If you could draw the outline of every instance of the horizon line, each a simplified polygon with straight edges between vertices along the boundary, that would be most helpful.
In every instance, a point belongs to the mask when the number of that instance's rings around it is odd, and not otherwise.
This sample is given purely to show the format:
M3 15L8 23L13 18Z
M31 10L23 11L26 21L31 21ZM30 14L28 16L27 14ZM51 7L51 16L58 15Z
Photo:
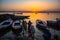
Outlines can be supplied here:
M17 12L28 13L60 13L60 10L56 10L58 11L54 10L52 11L0 11L1 12Z

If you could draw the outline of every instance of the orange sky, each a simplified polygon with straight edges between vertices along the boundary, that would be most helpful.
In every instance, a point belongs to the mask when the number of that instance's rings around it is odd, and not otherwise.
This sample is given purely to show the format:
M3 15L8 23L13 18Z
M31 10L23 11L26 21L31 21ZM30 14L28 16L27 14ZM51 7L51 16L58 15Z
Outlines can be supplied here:
M34 3L24 3L26 4L18 5L19 4L15 5L8 5L4 7L2 7L2 8L10 10L33 10L31 11L40 10L46 10L55 9L53 8L57 9L59 8L55 8L59 6L55 5L44 4ZM56 7L54 7L54 6L55 6Z
M56 3L51 2L53 3L49 2L51 3L47 2L43 2L35 1L31 1L25 2L24 0L24 4L22 1L22 3L18 2L20 3L16 2L18 3L7 3L4 5L5 4L1 4L1 9L6 10L30 10L34 11L45 10L51 10L60 9L59 6L59 5L60 4Z

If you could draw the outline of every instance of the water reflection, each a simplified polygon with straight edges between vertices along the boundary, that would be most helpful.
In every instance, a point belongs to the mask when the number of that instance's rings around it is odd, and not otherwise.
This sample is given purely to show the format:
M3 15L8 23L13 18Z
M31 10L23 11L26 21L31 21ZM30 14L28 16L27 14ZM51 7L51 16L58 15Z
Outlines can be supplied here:
M38 19L42 20L46 22L48 20L55 20L56 18L60 18L60 13L49 13L51 14L43 13L37 13L39 14L31 13L23 13L23 15L29 15L30 17L30 19L25 19L28 20L26 21L31 20L35 26L35 21Z

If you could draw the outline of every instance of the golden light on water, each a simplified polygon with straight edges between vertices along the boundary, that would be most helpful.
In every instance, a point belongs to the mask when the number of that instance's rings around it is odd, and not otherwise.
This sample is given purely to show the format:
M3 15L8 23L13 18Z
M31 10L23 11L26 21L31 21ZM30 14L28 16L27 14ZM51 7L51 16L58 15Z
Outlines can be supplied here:
M35 21L38 19L42 20L46 20L47 16L47 14L37 13L39 14L31 13L25 13L22 15L27 15L31 17L29 17L30 19L28 20Z
M31 18L27 20L36 21L38 19L45 21L48 20L55 20L56 18L60 18L60 15L59 17L60 14L58 14L53 13L53 14L41 13L36 14L34 13L23 13L23 15L27 15L31 17L28 18Z

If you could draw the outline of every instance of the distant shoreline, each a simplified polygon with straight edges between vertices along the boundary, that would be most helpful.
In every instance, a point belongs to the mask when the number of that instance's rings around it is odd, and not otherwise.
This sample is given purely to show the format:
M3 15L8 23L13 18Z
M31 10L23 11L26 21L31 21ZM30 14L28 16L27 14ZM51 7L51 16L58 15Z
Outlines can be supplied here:
M60 11L0 11L1 12L17 12L28 13L60 13Z

